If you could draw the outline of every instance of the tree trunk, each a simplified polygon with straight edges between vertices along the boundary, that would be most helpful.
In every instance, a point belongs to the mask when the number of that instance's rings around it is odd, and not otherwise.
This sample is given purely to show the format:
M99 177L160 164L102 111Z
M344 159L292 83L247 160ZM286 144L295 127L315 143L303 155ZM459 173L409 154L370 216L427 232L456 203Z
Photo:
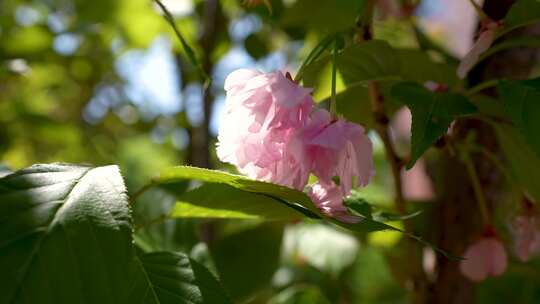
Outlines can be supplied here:
M470 179L464 166L457 156L448 149L444 149L437 163L430 166L431 172L437 182L438 201L431 217L435 235L434 240L437 246L455 254L462 255L467 247L482 233L483 226L481 214L478 209ZM462 276L459 270L459 262L452 261L440 256L437 261L436 277L434 281L429 284L429 292L425 303L452 304L466 304L475 302L475 284ZM469 75L469 81L471 86L478 84L490 79L503 78L523 78L529 76L531 65L531 61L536 54L536 50L520 49L515 49L498 53L476 67ZM504 196L500 194L502 183L506 182L503 176L493 165L480 155L470 155L476 170L490 211L496 206L502 203ZM476 143L497 156L502 154L498 146L493 129L483 121L467 119L458 121L454 127L452 136L454 140L464 140L468 134L472 133L476 134ZM484 12L494 20L503 19L514 0L486 0L484 6ZM487 95L496 96L496 90L492 88L482 92ZM517 33L511 33L514 38Z

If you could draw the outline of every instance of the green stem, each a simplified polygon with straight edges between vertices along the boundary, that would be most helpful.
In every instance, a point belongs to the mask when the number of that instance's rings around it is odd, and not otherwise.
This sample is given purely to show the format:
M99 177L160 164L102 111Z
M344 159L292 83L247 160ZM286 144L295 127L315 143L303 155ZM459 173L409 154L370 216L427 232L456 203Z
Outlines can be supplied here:
M173 29L183 48L188 58L191 62L193 66L197 68L201 77L203 81L203 86L205 89L209 87L211 79L204 70L200 62L197 58L193 49L189 45L180 31L176 25L175 20L173 16L164 4L159 0L153 0L160 8L162 11L165 19Z
M308 55L300 67L294 79L295 82L299 82L302 78L306 68L313 62L318 59L320 55L321 55L336 38L335 38L337 34L333 34L326 37L317 44Z
M468 96L470 96L480 92L487 88L493 87L497 85L501 79L493 79L481 83L467 90L465 93Z
M337 62L338 44L337 39L336 39L332 53L332 78L331 91L330 112L333 119L337 119L337 111L336 90L337 66Z
M154 182L150 182L142 187L138 190L130 197L129 201L130 205L134 205L136 201L141 195L154 186Z
M478 206L483 220L485 225L487 225L490 223L490 219L486 201L484 196L480 182L473 163L467 151L461 148L461 158L466 167L467 171L472 183L473 189Z
M520 188L514 180L511 175L508 169L504 165L499 158L496 157L492 152L481 146L477 146L475 145L468 148L472 151L481 153L493 163L497 168L505 177L511 185L512 193L517 203L519 203L520 199Z

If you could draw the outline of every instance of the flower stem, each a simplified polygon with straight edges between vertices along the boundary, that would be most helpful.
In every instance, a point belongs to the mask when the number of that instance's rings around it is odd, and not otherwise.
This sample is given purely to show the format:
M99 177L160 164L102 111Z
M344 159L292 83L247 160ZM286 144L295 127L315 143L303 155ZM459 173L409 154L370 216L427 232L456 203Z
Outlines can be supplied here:
M334 47L332 53L332 75L331 94L330 109L330 113L332 117L332 119L337 119L337 111L336 90L337 66L337 59L338 45L337 38L334 43Z

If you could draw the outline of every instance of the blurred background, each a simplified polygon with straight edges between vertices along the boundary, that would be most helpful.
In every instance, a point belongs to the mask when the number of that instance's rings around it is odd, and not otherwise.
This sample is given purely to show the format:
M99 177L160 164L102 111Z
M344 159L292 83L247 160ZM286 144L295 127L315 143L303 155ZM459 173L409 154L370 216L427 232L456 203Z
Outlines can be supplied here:
M210 89L203 93L201 80L157 6L151 0L2 0L0 4L0 164L13 170L37 163L62 162L120 165L130 192L135 192L163 167L184 164L234 171L215 158L216 135L224 112L223 79L236 68L256 68L264 71L281 70L294 72L311 49L328 32L349 27L355 20L359 1L337 0L272 0L271 11L264 5L249 7L238 0L162 0L174 16L177 25L195 51L204 69L213 79ZM400 234L388 232L356 236L326 225L307 222L288 224L245 222L204 222L193 220L161 221L174 201L167 191L183 191L180 184L176 189L160 189L146 192L135 207L136 241L141 250L184 250L218 272L235 299L243 303L407 303L403 273L406 262L401 259L397 244L402 241ZM459 59L471 46L478 24L476 14L467 0L424 0L414 9L412 21L393 8L394 1L381 1L375 24L375 36L399 47L417 48L415 30L419 30ZM475 298L478 303L540 303L540 262L514 263L504 277L488 280L478 286ZM374 135L377 178L360 195L383 208L392 208L391 176L380 144ZM414 169L406 173L404 191L408 200L425 202L426 210L433 197L433 186L421 160ZM403 108L393 118L394 137L401 151L408 151L410 114ZM329 75L322 75L328 80L314 91L317 102L330 95ZM434 267L435 254L426 247L424 261L426 272Z

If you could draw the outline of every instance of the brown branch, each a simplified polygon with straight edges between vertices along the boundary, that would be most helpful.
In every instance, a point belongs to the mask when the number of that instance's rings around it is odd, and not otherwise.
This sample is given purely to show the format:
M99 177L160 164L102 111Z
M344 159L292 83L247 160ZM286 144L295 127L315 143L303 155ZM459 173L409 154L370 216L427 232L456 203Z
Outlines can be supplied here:
M391 165L392 174L394 182L395 198L395 203L397 211L402 215L406 215L406 203L403 194L402 187L401 170L403 166L403 161L397 154L389 133L389 119L384 110L384 98L379 89L377 82L373 81L369 81L368 87L369 95L375 122L375 130L381 139L384 145L386 157ZM407 222L405 219L404 223L406 232L411 232L411 231Z

